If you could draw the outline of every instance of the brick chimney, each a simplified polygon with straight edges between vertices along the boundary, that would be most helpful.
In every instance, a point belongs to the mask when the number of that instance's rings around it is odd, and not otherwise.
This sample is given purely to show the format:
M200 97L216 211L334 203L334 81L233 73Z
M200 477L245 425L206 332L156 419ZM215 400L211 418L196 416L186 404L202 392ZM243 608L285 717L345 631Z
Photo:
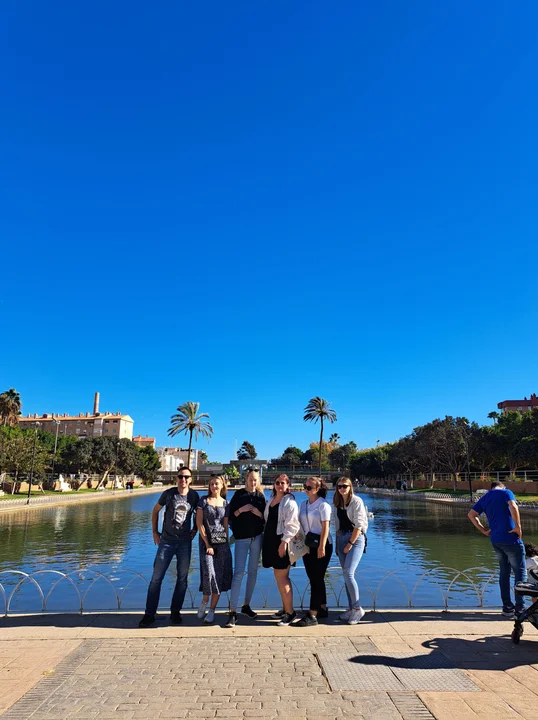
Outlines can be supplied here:
M96 415L99 413L99 407L100 393L96 391L94 398L94 407L93 414Z

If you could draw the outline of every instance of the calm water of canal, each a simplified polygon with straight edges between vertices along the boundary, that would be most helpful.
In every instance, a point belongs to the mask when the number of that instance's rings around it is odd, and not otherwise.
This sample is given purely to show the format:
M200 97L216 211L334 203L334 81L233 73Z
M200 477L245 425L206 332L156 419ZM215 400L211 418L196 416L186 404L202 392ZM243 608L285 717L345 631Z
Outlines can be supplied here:
M155 493L84 504L0 514L0 581L8 593L19 578L6 571L18 570L33 574L46 595L58 577L47 571L69 573L84 599L84 610L117 609L117 597L121 597L121 608L126 609L143 609L147 585L136 573L149 580L155 552L150 530L151 510L158 497ZM363 499L375 517L370 522L367 553L361 561L359 579L363 606L372 607L375 598L377 607L407 607L411 595L413 607L442 607L444 596L457 571L481 567L458 579L448 594L450 607L476 607L480 603L477 595L496 566L496 560L488 540L475 531L466 518L467 508L365 495ZM260 569L253 606L278 607L280 602L271 570ZM63 579L49 596L47 609L76 611L80 604L75 589ZM42 609L38 590L27 580L14 595L10 612L30 612ZM338 560L333 556L329 570L330 606L337 606L343 588ZM198 606L198 542L194 542L187 605ZM307 578L300 560L291 575L295 588L297 606L306 589ZM523 517L525 537L538 544L538 518ZM167 608L176 577L172 567L162 589L161 606ZM484 592L484 605L499 605L495 578ZM91 585L97 571L111 580L114 590L103 578ZM5 602L0 589L0 613L4 612ZM297 501L303 500L303 493L296 493ZM224 596L221 605L228 601Z

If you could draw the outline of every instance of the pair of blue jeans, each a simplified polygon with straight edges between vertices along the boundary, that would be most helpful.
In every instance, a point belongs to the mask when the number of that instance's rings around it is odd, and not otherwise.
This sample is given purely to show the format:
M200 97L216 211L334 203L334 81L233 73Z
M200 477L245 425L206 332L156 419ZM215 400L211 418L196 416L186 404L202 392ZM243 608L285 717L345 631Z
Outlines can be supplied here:
M499 584L501 597L504 611L514 610L514 604L511 596L510 577L512 569L514 575L515 583L527 581L525 554L524 542L520 539L515 543L492 543L494 549L498 558L500 571L499 574ZM524 597L516 595L515 606L516 613L520 613L524 608Z
M242 581L245 574L247 574L247 579L244 602L245 605L249 605L255 588L260 557L262 546L262 541L263 535L261 534L255 537L243 539L236 539L234 545L234 570L231 588L230 599L230 608L234 610L237 608ZM247 556L248 558L248 568L247 565Z
M162 582L170 564L174 556L176 556L177 568L177 578L171 604L171 611L180 611L183 605L188 583L188 573L190 565L192 542L190 537L171 541L160 541L153 566L153 573L148 590L146 606L146 614L153 616L157 613Z
M359 589L355 578L355 574L364 551L365 543L365 537L362 533L355 542L355 544L347 554L344 553L344 548L350 542L351 532L337 533L337 540L336 544L338 557L342 568L349 609L354 609L360 607L359 598Z

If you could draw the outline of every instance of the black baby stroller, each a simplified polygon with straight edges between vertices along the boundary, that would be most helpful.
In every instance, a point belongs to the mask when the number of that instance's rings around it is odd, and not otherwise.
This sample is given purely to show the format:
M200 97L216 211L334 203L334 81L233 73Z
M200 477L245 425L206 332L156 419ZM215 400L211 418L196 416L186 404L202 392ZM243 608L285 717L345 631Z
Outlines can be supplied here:
M511 638L514 643L518 644L524 631L522 623L528 621L538 629L538 602L534 602L519 615L516 618L513 631L512 630ZM530 582L520 582L515 585L515 589L516 595L529 597L534 599L538 598L538 574L533 570L529 570L529 576Z

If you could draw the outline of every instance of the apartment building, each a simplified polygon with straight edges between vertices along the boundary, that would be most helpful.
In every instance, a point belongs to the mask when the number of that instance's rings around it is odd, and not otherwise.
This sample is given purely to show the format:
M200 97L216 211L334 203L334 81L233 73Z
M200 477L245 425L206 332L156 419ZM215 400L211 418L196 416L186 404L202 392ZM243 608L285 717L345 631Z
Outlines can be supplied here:
M538 408L538 397L534 392L528 400L526 396L523 400L506 400L498 403L498 408L505 414L511 411L517 411L521 413L526 412L534 408Z
M182 467L188 465L188 447L187 449L176 447L158 447L156 450L159 456L161 463L160 470L170 472L176 472ZM191 470L197 470L199 460L198 456L199 452L197 449L191 449L191 461L190 466Z
M132 438L133 443L142 448L147 447L155 448L156 441L155 438L149 437L146 435L145 437L138 435Z
M99 392L95 393L93 413L82 412L76 415L48 413L42 415L34 414L19 418L18 423L21 428L35 427L36 421L41 429L60 435L69 435L79 437L97 437L104 436L115 437L119 439L126 438L132 441L134 421L131 417L120 412L99 412Z

